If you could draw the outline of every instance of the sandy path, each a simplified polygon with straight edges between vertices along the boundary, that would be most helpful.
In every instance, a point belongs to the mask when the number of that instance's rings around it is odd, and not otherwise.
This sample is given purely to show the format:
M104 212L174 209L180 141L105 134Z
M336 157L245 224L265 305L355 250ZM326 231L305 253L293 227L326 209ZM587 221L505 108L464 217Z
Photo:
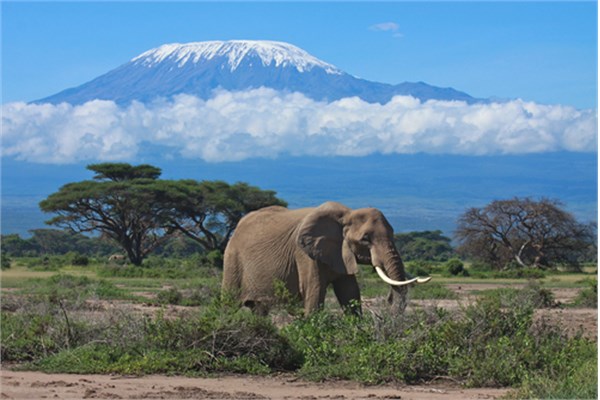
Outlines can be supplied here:
M238 376L226 376L214 378L195 378L160 376L129 377L102 375L47 374L36 372L21 372L1 370L1 399L177 399L374 399L412 399L416 400L457 399L494 399L506 393L508 389L465 389L448 386L442 383L423 386L398 386L394 385L376 386L365 386L350 382L341 382L313 383L296 379L291 375L283 375L270 377Z

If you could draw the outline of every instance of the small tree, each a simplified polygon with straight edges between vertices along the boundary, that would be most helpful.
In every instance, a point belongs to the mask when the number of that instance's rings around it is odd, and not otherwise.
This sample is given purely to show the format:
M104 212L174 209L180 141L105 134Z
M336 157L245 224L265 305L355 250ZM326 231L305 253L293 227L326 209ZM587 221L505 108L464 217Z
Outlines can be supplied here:
M40 207L43 211L59 214L46 223L78 232L98 232L119 244L127 254L133 265L140 265L145 257L163 240L164 232L158 223L162 209L158 201L157 180L161 169L147 165L133 166L121 163L91 164L88 168L96 173L93 181L83 181L65 185L40 203Z
M595 245L595 226L591 224L581 224L570 214L562 209L562 205L559 201L544 199L537 201L527 198L523 199L516 198L509 200L497 200L482 208L470 208L459 219L456 237L461 244L458 250L462 253L500 268L512 261L523 267L533 267L546 268L552 265L563 263L578 267L581 256L589 252L589 247Z

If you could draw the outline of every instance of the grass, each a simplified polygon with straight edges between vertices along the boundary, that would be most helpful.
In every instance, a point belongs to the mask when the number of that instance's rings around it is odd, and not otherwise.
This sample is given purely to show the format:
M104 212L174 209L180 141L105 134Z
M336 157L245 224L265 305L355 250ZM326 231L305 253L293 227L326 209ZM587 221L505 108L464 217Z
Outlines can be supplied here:
M486 297L462 309L451 312L436 308L417 309L396 317L381 313L358 318L325 311L298 318L282 328L275 327L270 319L254 315L230 301L215 301L198 312L181 317L166 316L163 312L152 318L136 313L117 312L91 317L51 297L47 301L22 305L19 312L2 313L2 360L28 362L26 368L48 372L87 373L150 374L156 373L196 375L224 372L263 374L279 371L295 371L300 376L311 380L348 379L369 384L389 382L421 383L443 376L470 386L518 387L520 394L529 397L584 396L597 394L597 388L588 376L597 361L597 347L595 342L579 337L568 337L551 325L535 323L533 318L534 304L529 293L522 289L503 301L495 297ZM61 277L53 280L53 286L84 288L91 285L86 279ZM112 289L105 292L106 297L114 294Z
M227 303L216 302L195 315L172 318L160 313L152 319L137 313L115 312L93 317L64 309L59 301L46 303L47 307L31 304L22 308L19 313L2 313L2 359L6 361L29 361L26 368L41 370L46 372L146 374L157 373L200 374L223 371L243 373L265 373L273 371L296 369L299 365L300 356L267 318L256 316L246 310L241 310Z
M384 310L366 313L363 318L343 316L337 306L306 318L296 315L283 327L275 327L270 319L256 316L228 301L218 301L220 275L213 270L185 267L184 277L173 277L160 273L174 267L170 263L168 267L154 266L156 277L97 276L102 265L83 267L66 266L57 271L35 271L19 264L1 272L2 286L17 289L2 297L0 352L4 361L26 362L25 368L51 372L145 374L155 373L201 375L222 372L265 374L277 371L293 371L300 376L313 380L348 379L369 384L386 382L409 383L427 382L442 375L468 386L515 387L514 398L597 398L597 344L582 337L568 337L558 329L545 323L534 323L533 309L553 303L547 292L548 286L581 288L581 307L597 297L597 280L589 274L562 274L545 278L542 284L513 279L499 280L445 277L434 274L431 284L411 288L410 299L451 299L457 296L444 285L450 283L520 284L512 288L483 291L478 301L449 311L432 307L415 308L399 316L390 316ZM166 315L162 310L152 317L126 309L100 313L89 309L88 299L121 300L199 306L182 315ZM375 275L362 270L358 280L364 297L386 296L388 289ZM135 294L144 291L153 292L152 300Z
M492 298L466 307L463 313L450 313L436 308L404 314L401 318L378 316L371 318L341 318L330 313L319 313L286 327L285 331L293 343L297 343L306 357L299 374L308 378L318 380L335 378L348 379L374 384L384 382L426 382L438 376L445 376L470 386L513 386L523 384L526 377L533 376L540 380L570 376L572 369L578 366L577 358L593 362L596 358L596 343L577 338L569 339L550 326L534 326L532 318L533 309L530 303L516 297L514 307L507 309Z

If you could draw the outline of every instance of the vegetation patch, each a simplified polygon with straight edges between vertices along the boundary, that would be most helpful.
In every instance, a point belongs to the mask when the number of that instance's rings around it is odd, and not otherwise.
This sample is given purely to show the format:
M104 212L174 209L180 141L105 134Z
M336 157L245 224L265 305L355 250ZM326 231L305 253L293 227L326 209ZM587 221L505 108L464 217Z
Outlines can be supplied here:
M361 318L341 315L338 310L319 312L308 317L297 317L280 329L267 318L256 316L227 299L214 301L199 311L189 311L185 317L163 314L148 316L124 308L108 313L85 309L77 299L94 297L108 299L123 296L122 291L110 282L66 275L57 275L48 279L40 279L25 288L28 294L18 301L3 303L0 350L3 361L26 362L25 368L49 372L147 374L153 373L199 375L221 372L263 374L275 371L295 371L301 376L312 380L348 379L369 384L388 382L422 383L443 377L471 386L518 387L517 397L596 398L596 381L597 347L596 342L580 337L570 337L556 327L533 321L533 310L553 301L538 283L533 282L521 290L485 292L476 303L451 311L431 307L410 310L398 316L372 310ZM187 286L181 283L171 289L163 289L167 303L185 303L193 282ZM434 292L449 290L439 283L419 287L428 291L424 296L432 299ZM419 296L417 290L411 290L411 298Z
M436 282L430 282L425 285L414 286L410 289L409 294L410 299L415 300L457 299L458 295L452 290L447 288L446 286Z
M597 308L598 299L597 286L597 280L586 279L586 286L581 290L573 301L572 306L576 307L589 308Z
M479 293L484 298L491 300L496 301L504 307L509 307L518 301L525 302L532 305L535 308L550 308L559 306L553 294L549 289L542 287L538 281L530 280L523 289L507 288L501 288L486 290Z
M487 298L468 307L460 314L434 309L415 311L396 318L379 315L363 318L342 317L323 312L295 322L283 330L304 354L304 363L299 373L305 377L316 380L336 378L349 379L366 383L397 382L418 383L445 377L461 382L468 386L487 386L502 387L528 384L531 397L537 397L538 389L533 387L533 382L553 381L568 388L570 380L581 378L580 366L596 363L596 343L580 338L569 338L552 326L532 324L533 304L518 298L507 308L494 298ZM588 385L582 392L591 393L598 390L589 378Z
M93 319L86 315L64 314L51 309L32 311L27 318L24 313L2 313L2 358L6 361L30 361L28 368L38 369L46 372L147 374L158 373L202 374L223 371L245 373L264 373L281 370L292 370L300 367L302 356L276 329L267 318L255 316L247 311L228 306L214 304L199 314L177 318L167 318L161 313L153 318L133 313L114 313Z
M86 276L79 276L59 273L45 279L39 278L30 280L22 290L22 293L39 297L50 304L58 304L74 306L76 304L81 305L85 300L92 299L132 299L131 295L125 291L116 287L113 283L102 279L93 279Z

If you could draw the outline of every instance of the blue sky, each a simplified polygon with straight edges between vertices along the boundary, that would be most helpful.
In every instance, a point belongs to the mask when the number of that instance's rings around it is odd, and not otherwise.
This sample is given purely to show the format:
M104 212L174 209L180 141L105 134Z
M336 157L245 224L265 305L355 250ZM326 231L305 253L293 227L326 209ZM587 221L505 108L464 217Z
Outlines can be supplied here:
M3 2L2 8L2 103L34 100L86 82L124 63L144 51L165 43L236 39L263 39L285 41L300 47L317 57L359 77L382 82L424 81L437 86L453 87L477 97L521 98L543 104L560 104L583 108L597 108L597 2L499 2L441 2L325 3L315 2L285 3L123 2L69 2Z

